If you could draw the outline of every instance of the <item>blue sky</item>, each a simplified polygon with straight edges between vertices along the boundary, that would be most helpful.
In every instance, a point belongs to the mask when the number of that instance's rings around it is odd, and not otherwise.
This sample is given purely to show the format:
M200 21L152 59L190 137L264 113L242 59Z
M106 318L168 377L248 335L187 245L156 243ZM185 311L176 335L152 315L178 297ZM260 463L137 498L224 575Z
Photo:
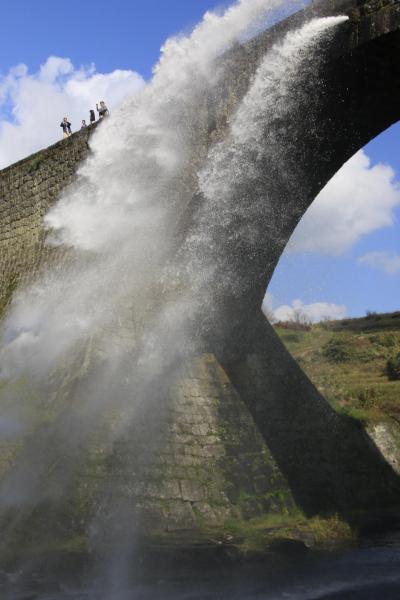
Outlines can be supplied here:
M95 63L98 71L104 73L117 69L133 69L147 78L151 75L151 68L158 59L160 47L168 36L189 30L199 21L206 10L230 4L211 0L115 0L111 2L103 0L85 3L75 0L64 2L57 0L5 0L2 4L1 11L2 23L7 23L7 27L2 26L0 41L0 72L5 73L9 67L22 62L28 64L33 72L51 55L70 58L75 65Z
M294 253L285 252L275 272L268 290L273 297L273 308L285 306L283 314L288 313L294 299L300 299L306 306L316 303L331 303L346 307L346 314L350 316L363 316L368 310L380 312L398 310L400 293L400 207L396 204L391 211L391 224L372 230L361 236L345 251L339 254L314 251ZM371 166L381 163L391 166L394 172L393 185L400 190L400 123L397 123L374 139L363 149L371 161ZM376 202L372 202L372 208L377 209L382 202L386 190L382 190L382 197L378 192L375 196ZM361 216L366 216L361 202L357 207ZM349 198L343 198L344 202L353 202L350 191ZM304 234L312 232L311 223ZM338 200L337 207L339 217L341 206ZM357 211L353 218L358 219ZM327 235L324 230L321 235ZM349 223L350 229L354 225Z
M0 165L16 160L21 152L28 153L59 139L59 113L54 114L54 129L49 133L42 123L49 119L49 107L58 103L60 116L68 110L76 129L81 119L86 118L89 106L104 95L111 104L116 104L129 93L134 93L151 75L152 66L157 62L160 47L169 35L190 31L206 10L230 4L211 0L115 0L111 3L103 0L86 4L74 0L64 3L54 0L16 0L3 2L1 12L3 26L0 39ZM316 303L346 307L345 312L350 315L362 315L367 310L397 310L400 285L400 257L399 238L400 208L395 201L396 181L400 180L400 125L396 125L368 145L364 151L371 161L369 165L353 164L358 182L364 175L382 182L382 194L378 188L373 199L370 194L365 200L372 219L381 200L386 207L382 213L388 223L376 229L370 224L349 243L337 248L316 248L301 252L301 246L283 257L269 288L275 309L284 305L287 314L294 300L299 299L304 307ZM346 206L352 203L353 170L348 169L349 196L342 205L338 199L337 212L338 218L346 212ZM43 115L29 115L36 101L43 103ZM379 163L390 165L394 173L371 171ZM350 230L357 227L357 211L348 216ZM20 122L25 124L25 138L15 125ZM360 198L358 211L364 215L364 198ZM27 66L25 70L9 71L22 63ZM387 194L393 194L392 200L384 203ZM305 222L304 233L313 225ZM55 62L48 61L49 57L59 57Z

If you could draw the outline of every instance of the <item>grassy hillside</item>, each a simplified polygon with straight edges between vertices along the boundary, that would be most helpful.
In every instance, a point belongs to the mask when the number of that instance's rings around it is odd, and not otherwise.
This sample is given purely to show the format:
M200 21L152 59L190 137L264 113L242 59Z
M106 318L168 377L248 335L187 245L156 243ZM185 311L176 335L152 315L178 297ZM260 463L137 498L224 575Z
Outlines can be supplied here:
M396 368L388 371L388 360L395 368L400 351L400 312L385 314L368 314L365 318L326 322L313 326L308 329L298 330L295 324L277 324L276 330L285 345L316 386L335 408L359 419L373 421L389 416L400 422L400 376L396 379Z

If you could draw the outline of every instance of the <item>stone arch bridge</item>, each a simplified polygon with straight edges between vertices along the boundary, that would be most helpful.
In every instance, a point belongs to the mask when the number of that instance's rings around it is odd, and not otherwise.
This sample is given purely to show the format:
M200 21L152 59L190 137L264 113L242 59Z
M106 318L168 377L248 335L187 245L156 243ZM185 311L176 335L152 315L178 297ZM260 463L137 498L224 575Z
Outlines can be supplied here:
M284 248L301 217L318 193L343 164L360 148L400 118L400 0L319 0L244 45L235 47L226 57L226 76L218 96L199 108L200 130L199 143L205 152L210 144L224 136L228 115L233 112L244 95L260 61L270 47L287 31L299 26L312 16L348 15L349 20L338 28L323 62L318 89L305 87L304 104L287 122L288 141L299 140L293 157L304 179L295 196L283 177L279 184L279 192L274 197L274 240L265 243L264 228L257 230L257 259L244 243L236 252L230 252L228 261L245 282L246 293L235 298L222 298L222 308L230 316L221 323L214 323L212 336L206 334L204 339L205 351L214 353L235 388L250 410L296 501L309 514L323 510L348 513L355 509L394 505L400 498L400 484L397 475L359 424L336 414L318 392L283 346L260 312L265 289ZM4 309L18 280L47 261L51 252L43 246L42 217L66 185L72 181L77 167L89 151L89 129L0 171L0 268L1 276L0 309Z

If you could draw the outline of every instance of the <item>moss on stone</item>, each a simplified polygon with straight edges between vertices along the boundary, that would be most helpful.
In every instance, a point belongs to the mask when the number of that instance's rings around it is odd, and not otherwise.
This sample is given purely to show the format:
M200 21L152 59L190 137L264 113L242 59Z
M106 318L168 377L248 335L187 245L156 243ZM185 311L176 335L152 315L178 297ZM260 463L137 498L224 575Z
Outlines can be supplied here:
M45 161L46 157L46 151L41 151L43 152L39 152L33 156L27 165L27 171L30 175L31 174L38 170L41 164Z
M18 278L15 274L9 276L5 283L2 284L0 299L0 320L4 318L5 313L11 300L13 294L17 286L18 282Z
M29 561L33 560L38 561L50 559L55 555L67 556L73 554L84 555L89 556L89 541L86 535L78 534L67 537L48 537L45 539L35 539L26 540L19 536L9 540L7 546L0 549L0 562L3 567L18 565L23 561Z
M242 554L266 552L275 540L284 539L303 542L308 546L321 546L330 544L334 542L349 542L355 540L356 534L346 522L337 515L327 517L317 516L308 520L300 510L288 513L272 514L262 516L247 520L228 520L219 531L221 538L236 546Z

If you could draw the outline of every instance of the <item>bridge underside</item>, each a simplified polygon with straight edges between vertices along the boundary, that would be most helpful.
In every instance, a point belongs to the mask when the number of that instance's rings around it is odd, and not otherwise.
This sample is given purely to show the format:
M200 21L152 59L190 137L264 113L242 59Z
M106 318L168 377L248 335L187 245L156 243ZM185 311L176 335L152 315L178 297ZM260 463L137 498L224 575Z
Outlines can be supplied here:
M400 4L391 2L386 9L342 27L326 55L318 80L302 81L304 104L299 103L297 111L289 116L287 127L287 139L281 142L296 150L291 158L299 174L296 196L283 175L275 188L274 205L275 243L266 242L264 230L259 226L257 243L259 249L256 261L247 259L252 253L245 241L236 253L230 248L230 261L245 283L246 294L239 298L227 298L224 308L230 315L228 330L225 322L220 331L216 351L220 361L251 410L258 425L300 505L310 513L323 509L328 511L387 504L400 501L399 480L357 422L337 415L329 406L284 347L270 325L265 322L260 309L265 290L286 244L302 216L321 190L342 165L367 143L400 119ZM340 8L354 3L330 3ZM365 467L357 470L355 463ZM365 3L357 3L361 10ZM374 482L374 490L367 481Z
M229 248L225 260L243 283L244 294L234 299L226 296L223 308L230 314L229 325L214 323L210 343L215 346L220 339L220 356L237 356L264 346L258 335L260 307L268 284L284 249L298 223L317 195L345 162L370 141L400 119L400 41L400 4L396 8L397 21L391 24L394 30L376 37L357 46L353 47L354 27L350 24L341 27L325 56L317 77L301 82L302 92L299 96L296 110L288 114L285 124L286 136L282 135L280 146L291 148L287 161L292 171L289 179L286 172L287 165L275 165L272 177L270 163L265 165L264 180L272 199L272 214L267 217L273 224L273 234L269 240L265 234L265 217L260 213L258 222L251 222L253 236L250 241L244 240L234 248L227 240L221 240L220 253ZM369 26L375 32L373 21ZM271 189L271 178L275 182ZM220 328L219 335L214 334Z

